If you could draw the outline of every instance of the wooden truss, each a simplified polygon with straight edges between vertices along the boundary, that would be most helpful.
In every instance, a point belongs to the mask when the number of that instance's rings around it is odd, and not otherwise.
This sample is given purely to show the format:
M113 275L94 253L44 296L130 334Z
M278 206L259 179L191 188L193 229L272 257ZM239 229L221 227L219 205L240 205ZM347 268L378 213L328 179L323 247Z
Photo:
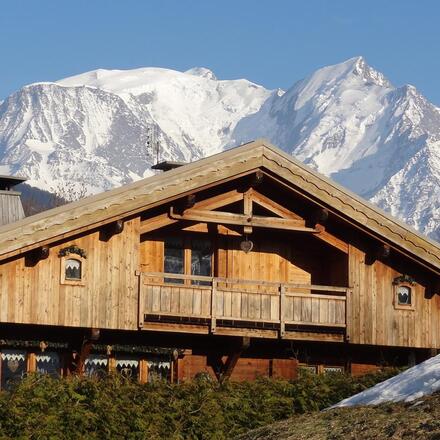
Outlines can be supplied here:
M323 225L312 219L313 227L306 226L306 220L295 213L252 188L244 192L232 190L210 198L196 202L193 194L171 206L168 212L143 221L141 225L141 234L147 233L182 221L211 224L239 226L243 226L243 234L251 234L254 228L265 228L308 233L314 234L319 239L337 248L343 252L348 253L348 244L328 233ZM237 202L242 202L242 214L216 210ZM254 204L258 205L270 212L270 216L253 215ZM322 219L326 218L326 210L322 210L313 216Z

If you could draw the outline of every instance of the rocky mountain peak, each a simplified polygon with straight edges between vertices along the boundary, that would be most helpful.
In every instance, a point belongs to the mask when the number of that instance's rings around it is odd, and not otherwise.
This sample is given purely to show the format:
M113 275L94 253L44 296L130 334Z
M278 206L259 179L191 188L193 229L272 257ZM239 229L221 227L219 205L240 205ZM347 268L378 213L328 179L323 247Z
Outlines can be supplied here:
M213 71L207 68L201 67L194 67L184 72L188 74L205 78L212 80L217 80L217 78Z
M438 193L440 174L440 111L412 86L393 87L383 74L368 65L363 57L355 57L341 63L319 69L284 92L280 89L272 91L246 80L217 80L213 72L206 68L196 67L185 72L150 67L128 70L96 70L77 75L52 83L39 83L24 87L4 100L0 106L0 169L27 176L30 184L46 190L73 184L86 188L89 193L98 192L151 175L150 166L155 162L158 146L160 159L191 161L262 136L304 162L389 211L427 234L440 240Z

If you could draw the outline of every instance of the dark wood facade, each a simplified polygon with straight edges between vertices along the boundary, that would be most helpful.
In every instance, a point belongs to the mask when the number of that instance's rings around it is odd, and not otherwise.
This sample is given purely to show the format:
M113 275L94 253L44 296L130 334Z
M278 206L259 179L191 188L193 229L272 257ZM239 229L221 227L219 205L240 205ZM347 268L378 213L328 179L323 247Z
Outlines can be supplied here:
M135 339L140 346L177 347L180 351L173 359L173 379L185 379L202 370L217 376L246 379L261 374L294 378L298 364L311 365L320 371L333 368L351 369L354 374L376 368L380 363L403 363L424 358L440 347L440 301L439 297L440 251L438 245L422 237L326 179L314 173L266 143L259 141L145 180L141 182L31 217L0 228L0 340L2 331L15 340L26 338L63 341L83 357L91 353L95 344L129 344ZM100 329L95 340L86 335L90 329ZM144 367L138 367L138 377L145 377Z

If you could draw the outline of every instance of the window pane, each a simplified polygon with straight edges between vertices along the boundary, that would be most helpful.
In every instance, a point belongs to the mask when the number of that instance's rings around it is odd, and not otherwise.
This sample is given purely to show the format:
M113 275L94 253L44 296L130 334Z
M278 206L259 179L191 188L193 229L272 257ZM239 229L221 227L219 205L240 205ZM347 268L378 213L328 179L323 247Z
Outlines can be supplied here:
M164 381L168 380L171 374L171 362L157 359L150 359L148 362L148 382L160 381Z
M2 350L1 355L1 388L8 390L12 388L15 383L23 377L26 372L26 351L22 350Z
M135 357L117 357L116 362L116 371L124 377L130 379L137 380L139 376L139 359Z
M168 238L165 240L164 251L164 272L167 273L180 274L184 274L184 250L183 243L181 239ZM163 281L171 283L183 283L183 280L167 278Z
M108 361L107 356L103 355L90 355L85 361L84 370L84 374L87 376L97 378L102 378L107 375L108 367Z
M411 288L410 288L406 286L399 286L397 290L398 300L398 304L401 305L411 305Z
M75 259L67 259L65 262L65 279L68 280L81 280L81 263L79 260Z
M212 255L211 246L209 242L205 240L192 240L191 259L191 275L206 276L211 276L212 272ZM203 285L208 285L211 284L207 281L192 281L192 284Z
M47 374L53 377L60 377L60 358L58 353L54 352L44 352L36 355L36 372L43 374Z

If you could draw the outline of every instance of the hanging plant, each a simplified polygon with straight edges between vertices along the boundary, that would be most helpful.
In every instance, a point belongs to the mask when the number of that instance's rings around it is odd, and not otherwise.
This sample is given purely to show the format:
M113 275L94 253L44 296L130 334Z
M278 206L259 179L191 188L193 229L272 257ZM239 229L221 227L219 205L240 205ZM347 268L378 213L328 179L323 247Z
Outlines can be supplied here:
M63 257L68 255L71 254L76 254L82 257L83 258L87 258L87 254L85 250L75 245L72 245L61 249L58 254L59 257Z
M407 283L413 286L417 283L416 282L413 278L408 275L405 275L405 274L395 278L393 281L393 285L398 285L403 283Z

